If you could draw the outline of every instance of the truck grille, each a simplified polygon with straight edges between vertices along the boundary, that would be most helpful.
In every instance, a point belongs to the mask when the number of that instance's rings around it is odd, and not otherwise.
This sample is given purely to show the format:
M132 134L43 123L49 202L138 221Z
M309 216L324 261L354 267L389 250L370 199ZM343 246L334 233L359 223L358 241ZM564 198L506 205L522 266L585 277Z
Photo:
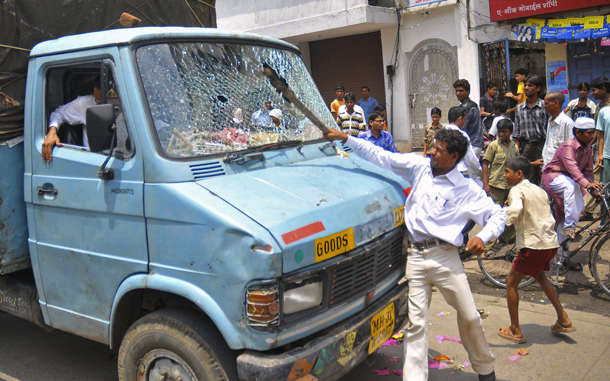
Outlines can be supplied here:
M396 229L378 240L355 250L360 252L346 259L326 268L329 279L328 296L328 306L331 307L364 295L397 271L405 272L405 257L402 253L403 238L400 229Z

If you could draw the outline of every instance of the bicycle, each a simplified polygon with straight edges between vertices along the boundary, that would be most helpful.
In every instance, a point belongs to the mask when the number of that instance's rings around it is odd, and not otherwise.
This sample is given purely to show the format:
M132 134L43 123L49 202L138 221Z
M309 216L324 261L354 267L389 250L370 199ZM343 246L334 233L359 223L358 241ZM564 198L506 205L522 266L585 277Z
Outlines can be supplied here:
M573 237L569 237L563 240L560 245L567 245L568 249L564 257L556 256L551 262L551 274L557 278L565 273L570 266L571 260L584 246L593 241L589 249L588 267L598 286L605 293L610 296L610 209L609 205L610 197L610 183L604 184L603 189L599 192L606 209L586 225L575 232ZM518 253L515 243L506 245L497 250L488 251L477 258L479 266L485 278L497 287L506 288L506 278ZM569 243L587 233L590 235L574 250L569 250ZM517 288L525 288L536 280L528 276L522 280ZM597 229L589 229L592 225L606 218ZM460 258L467 260L471 255L461 253Z
M472 257L472 253L466 251L464 245L458 249L460 257L463 262L477 259L479 267L485 278L491 282L495 287L506 288L506 278L518 253L516 246L514 234L507 235L505 230L501 235L498 242L489 250L477 257ZM518 285L519 289L529 286L536 280L533 277L527 276ZM462 233L464 237L464 243L468 241L468 235L475 224L467 224Z

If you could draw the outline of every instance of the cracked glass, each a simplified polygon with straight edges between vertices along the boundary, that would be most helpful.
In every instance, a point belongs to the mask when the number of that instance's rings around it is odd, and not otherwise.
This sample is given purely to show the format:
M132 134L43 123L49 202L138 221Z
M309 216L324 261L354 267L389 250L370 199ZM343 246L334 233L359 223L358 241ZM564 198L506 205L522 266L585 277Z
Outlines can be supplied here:
M276 92L263 73L263 63L267 64L284 79L302 102L329 126L335 125L331 115L299 55L291 51L271 47L225 43L182 42L147 45L137 49L136 57L142 83L160 145L163 151L170 157L183 158L234 152L278 142L300 140L305 143L321 139L323 134L304 114Z

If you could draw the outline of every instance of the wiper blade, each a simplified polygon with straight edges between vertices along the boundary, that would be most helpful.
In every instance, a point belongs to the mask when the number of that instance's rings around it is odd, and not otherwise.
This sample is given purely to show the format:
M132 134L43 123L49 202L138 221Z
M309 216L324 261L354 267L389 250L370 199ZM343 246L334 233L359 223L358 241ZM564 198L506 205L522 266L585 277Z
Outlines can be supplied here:
M302 146L304 141L300 140L287 140L285 141L281 141L264 145L257 147L253 148L257 151L264 151L277 148L291 147L298 146Z
M261 152L279 148L292 147L296 146L299 151L303 144L303 140L289 140L287 141L281 141L279 142L266 144L256 147L237 153L227 154L223 161L227 163L234 162L241 164L245 163L249 161L258 159L260 160L264 160L264 157Z

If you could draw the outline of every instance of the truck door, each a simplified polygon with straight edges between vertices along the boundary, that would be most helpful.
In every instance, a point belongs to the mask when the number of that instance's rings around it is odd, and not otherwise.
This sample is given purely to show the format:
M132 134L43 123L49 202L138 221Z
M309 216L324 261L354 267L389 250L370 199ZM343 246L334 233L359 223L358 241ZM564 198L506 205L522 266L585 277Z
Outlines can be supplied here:
M32 174L31 185L35 230L30 232L30 241L34 243L39 285L44 289L39 298L52 327L72 332L102 342L107 342L111 306L116 290L124 279L134 273L147 272L148 260L143 205L143 164L133 127L129 104L124 96L125 86L121 72L110 58L83 61L78 59L78 54L72 53L76 60L58 65L51 64L58 59L45 63L43 58L37 66L39 79L44 75L44 83L32 92L32 145L31 150ZM61 125L59 134L64 142L63 146L54 148L52 161L46 164L41 157L43 141L47 132L50 115L57 107L72 101L79 96L88 97L95 93L93 86L103 61L108 73L107 92L108 102L116 105L119 150L110 160L107 167L114 171L114 180L103 180L98 177L98 171L108 153L95 153L82 146L82 126ZM72 124L77 118L73 115L64 117Z

